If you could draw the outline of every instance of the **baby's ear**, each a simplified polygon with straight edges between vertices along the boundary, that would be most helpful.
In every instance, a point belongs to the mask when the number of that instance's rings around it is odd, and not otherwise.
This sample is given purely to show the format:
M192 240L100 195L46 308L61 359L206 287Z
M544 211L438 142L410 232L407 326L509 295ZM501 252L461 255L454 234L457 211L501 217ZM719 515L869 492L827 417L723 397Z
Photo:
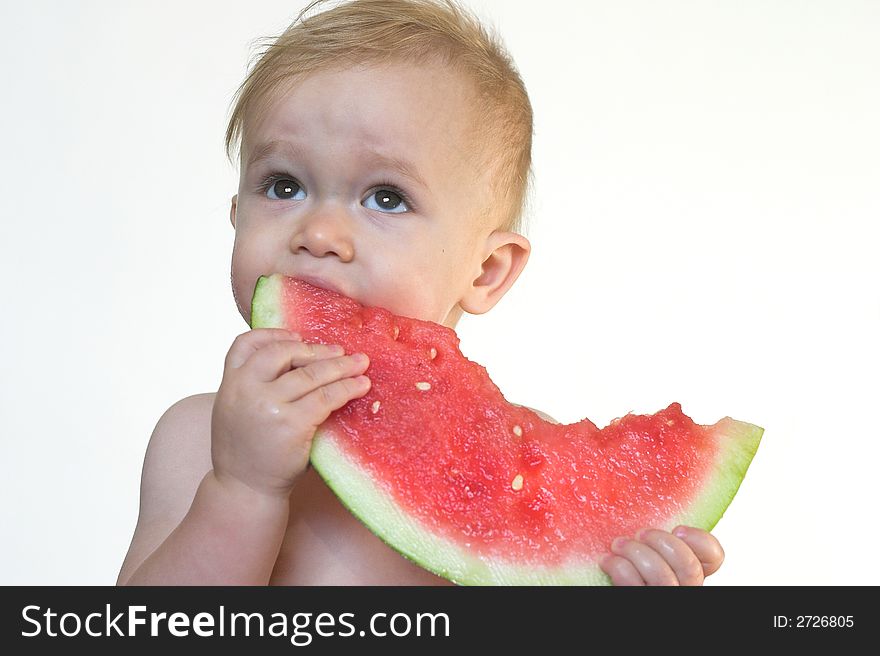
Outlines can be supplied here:
M459 303L462 309L471 314L482 314L491 309L513 285L526 265L531 249L530 242L523 236L517 233L501 231L495 231L488 237L481 272Z
M237 202L237 194L234 194L231 200L230 215L230 221L234 229L235 227L236 216Z

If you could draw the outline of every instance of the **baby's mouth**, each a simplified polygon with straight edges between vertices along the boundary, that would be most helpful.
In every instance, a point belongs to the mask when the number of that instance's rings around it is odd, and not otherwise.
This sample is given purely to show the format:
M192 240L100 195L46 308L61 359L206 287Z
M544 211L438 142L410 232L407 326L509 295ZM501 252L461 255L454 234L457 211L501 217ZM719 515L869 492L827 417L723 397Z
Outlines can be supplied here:
M319 276L303 275L296 274L291 276L314 286L341 294L345 296L350 296L342 286Z

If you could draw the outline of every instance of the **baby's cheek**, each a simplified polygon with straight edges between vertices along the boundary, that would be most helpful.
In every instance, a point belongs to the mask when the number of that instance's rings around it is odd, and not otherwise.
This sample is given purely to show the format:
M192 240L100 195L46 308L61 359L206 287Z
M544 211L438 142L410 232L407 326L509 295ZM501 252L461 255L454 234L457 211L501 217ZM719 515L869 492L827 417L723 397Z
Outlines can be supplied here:
M411 274L401 274L390 280L386 281L382 288L381 298L377 298L374 304L386 308L396 314L423 320L435 321L439 322L437 309L433 305L432 300L434 296L432 287L419 278L411 277Z
M236 284L233 284L232 289L234 299L239 312L243 319L250 325L250 309L251 301L250 294L242 290L237 289Z
M233 264L230 278L233 297L240 314L250 324L250 306L256 280L255 274L246 271L233 260Z

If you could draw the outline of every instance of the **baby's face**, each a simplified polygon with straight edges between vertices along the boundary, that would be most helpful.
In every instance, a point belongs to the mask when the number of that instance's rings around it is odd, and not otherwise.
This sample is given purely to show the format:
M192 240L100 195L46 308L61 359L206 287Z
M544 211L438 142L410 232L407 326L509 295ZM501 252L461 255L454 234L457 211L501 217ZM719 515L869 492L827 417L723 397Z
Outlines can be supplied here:
M491 206L488 175L475 169L475 146L466 139L475 105L464 83L454 72L438 66L416 67L407 63L387 66L320 72L307 77L272 105L264 121L249 132L242 147L240 186L230 214L236 232L232 264L232 286L242 316L249 322L252 293L258 276L277 272L305 279L343 293L366 305L380 306L399 314L453 326L461 312L459 302L481 274L483 260L491 253L493 225L479 218L480 212Z

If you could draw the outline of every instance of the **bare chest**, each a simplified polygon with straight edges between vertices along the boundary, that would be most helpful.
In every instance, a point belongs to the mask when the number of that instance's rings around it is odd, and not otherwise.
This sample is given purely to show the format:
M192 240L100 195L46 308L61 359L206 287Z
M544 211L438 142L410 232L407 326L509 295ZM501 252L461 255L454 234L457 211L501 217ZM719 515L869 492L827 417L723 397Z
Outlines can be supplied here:
M414 564L390 548L371 532L346 509L313 469L308 469L291 493L290 511L287 529L269 585L451 585L451 583Z

